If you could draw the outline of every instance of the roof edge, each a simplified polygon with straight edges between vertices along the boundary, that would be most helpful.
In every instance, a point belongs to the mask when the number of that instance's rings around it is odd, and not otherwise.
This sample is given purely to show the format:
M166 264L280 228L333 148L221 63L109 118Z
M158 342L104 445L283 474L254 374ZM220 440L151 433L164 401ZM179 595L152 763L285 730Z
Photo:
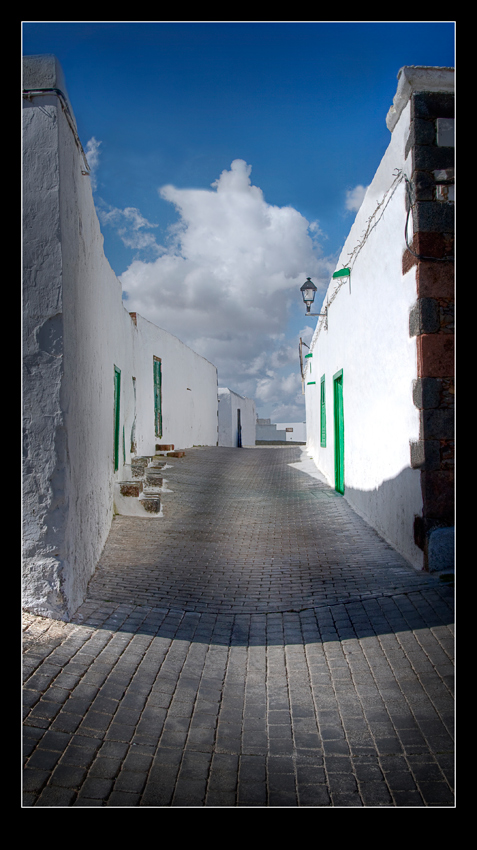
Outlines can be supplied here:
M398 86L392 105L387 113L386 122L388 129L392 132L398 121L403 110L414 92L422 91L447 92L454 92L454 68L450 67L418 66L403 66L397 74Z

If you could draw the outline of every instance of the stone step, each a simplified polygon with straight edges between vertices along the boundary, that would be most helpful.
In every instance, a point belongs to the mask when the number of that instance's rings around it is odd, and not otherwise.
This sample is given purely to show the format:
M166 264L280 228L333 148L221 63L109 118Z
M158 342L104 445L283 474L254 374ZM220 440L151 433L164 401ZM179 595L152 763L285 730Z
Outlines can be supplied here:
M161 508L161 500L159 495L155 492L148 492L147 490L142 492L140 498L139 496L139 501L143 509L149 513L159 513Z
M155 469L147 468L145 472L145 479L148 484L155 484L161 487L163 482L162 473L160 469Z
M167 454L168 457L173 457L180 458L185 456L185 452L180 450L175 450L177 451L168 451Z
M140 456L131 459L131 471L133 478L142 478L145 470L148 465L151 461L152 457Z
M130 481L114 482L114 513L125 516L148 517L158 517L162 516L161 505L160 488L151 487L150 489L142 480L137 479ZM151 492L147 492L149 488Z
M121 495L127 497L139 497L139 496L143 489L143 483L141 479L137 478L134 480L126 480L119 482L119 487Z
M131 458L130 469L131 477L115 483L115 511L120 514L132 516L162 516L161 503L163 488L162 468L167 465L167 459L154 456L139 456Z

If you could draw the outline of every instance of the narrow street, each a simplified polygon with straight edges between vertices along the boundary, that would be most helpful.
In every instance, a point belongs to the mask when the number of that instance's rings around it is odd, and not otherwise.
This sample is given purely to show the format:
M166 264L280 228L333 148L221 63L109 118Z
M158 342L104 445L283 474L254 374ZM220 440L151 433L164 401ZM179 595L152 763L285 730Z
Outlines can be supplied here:
M300 446L255 449L197 448L187 450L185 458L168 458L162 516L146 519L117 515L84 603L69 623L24 614L24 806L66 807L453 807L453 586L434 575L417 572L348 506L346 500L321 480Z

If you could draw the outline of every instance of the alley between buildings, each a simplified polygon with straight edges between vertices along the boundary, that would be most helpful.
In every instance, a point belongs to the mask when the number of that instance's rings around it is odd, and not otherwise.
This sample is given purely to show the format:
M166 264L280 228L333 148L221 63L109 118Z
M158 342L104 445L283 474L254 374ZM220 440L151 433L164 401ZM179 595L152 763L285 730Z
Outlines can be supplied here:
M116 516L85 601L69 622L24 615L25 688L24 805L56 807L406 807L453 806L453 703L452 699L453 587L439 576L416 571L349 507L345 499L311 471L305 450L296 447L193 448L183 458L168 458L162 515L148 518Z

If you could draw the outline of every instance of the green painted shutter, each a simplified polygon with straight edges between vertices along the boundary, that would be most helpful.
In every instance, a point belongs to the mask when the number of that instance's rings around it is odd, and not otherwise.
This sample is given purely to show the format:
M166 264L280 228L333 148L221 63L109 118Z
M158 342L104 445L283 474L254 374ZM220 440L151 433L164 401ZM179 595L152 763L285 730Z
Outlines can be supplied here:
M117 470L119 466L119 451L120 429L120 398L121 372L115 365L114 370L114 469Z
M323 375L320 382L320 444L322 447L326 447L326 415L325 392L325 376Z
M162 383L161 360L158 358L154 357L153 365L154 367L154 405L155 427L155 437L162 437Z

